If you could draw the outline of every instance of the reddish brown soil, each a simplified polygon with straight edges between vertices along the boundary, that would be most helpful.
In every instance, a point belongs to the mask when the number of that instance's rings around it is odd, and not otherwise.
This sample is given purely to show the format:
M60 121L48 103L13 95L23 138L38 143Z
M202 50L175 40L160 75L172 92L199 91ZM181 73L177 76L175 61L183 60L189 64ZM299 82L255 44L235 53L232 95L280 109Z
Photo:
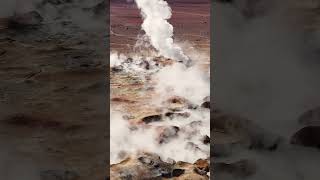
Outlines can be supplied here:
M169 5L171 6L172 10L172 17L169 21L174 27L174 32L175 36L174 38L180 42L184 42L187 41L191 43L196 47L205 50L209 50L210 38L210 1L208 0L207 1L203 0L199 2L195 0L190 0L185 2L175 1L169 1ZM142 22L141 16L139 11L135 4L131 4L118 2L112 2L110 7L111 11L111 17L110 21L111 25L111 36L110 40L111 50L124 51L130 51L132 47L135 43L138 34L144 34L140 27Z

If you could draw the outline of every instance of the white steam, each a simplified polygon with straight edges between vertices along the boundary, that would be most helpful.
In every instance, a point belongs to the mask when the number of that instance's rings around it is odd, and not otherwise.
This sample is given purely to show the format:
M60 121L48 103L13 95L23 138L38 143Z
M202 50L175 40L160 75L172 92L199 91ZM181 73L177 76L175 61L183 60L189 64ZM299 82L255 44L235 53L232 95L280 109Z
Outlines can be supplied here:
M111 164L117 163L124 159L128 155L132 155L142 151L157 153L163 160L172 159L177 161L194 162L199 158L205 159L209 157L210 147L206 145L203 145L202 140L203 136L210 135L210 129L208 128L210 124L209 117L210 111L191 112L191 117L184 119L164 120L163 122L154 123L149 127L141 127L131 131L129 122L123 119L122 114L118 112L111 112L111 118L110 143L111 147L110 160ZM166 143L159 144L157 140L159 133L159 128L164 127L172 127L175 126L180 127L180 131L177 136ZM203 120L202 123L193 126L189 125L196 120ZM201 149L200 151L190 146L190 143L194 144Z
M202 140L206 136L210 136L210 110L201 108L193 110L187 109L183 109L183 113L189 113L191 117L175 117L171 119L165 116L162 121L151 123L147 125L138 125L133 128L130 120L126 120L122 117L132 115L113 110L111 104L111 130L110 135L111 155L111 164L119 162L129 155L133 155L141 151L153 152L161 156L163 160L172 159L179 161L183 161L192 163L198 159L205 159L209 157L210 146L203 144ZM110 56L110 61L111 68L119 67L123 68L121 73L126 73L138 77L142 80L151 75L152 83L145 82L144 86L153 86L156 94L152 99L148 99L150 106L160 108L166 111L166 107L161 103L174 96L185 98L193 104L200 105L205 97L210 96L209 79L196 63L193 67L186 68L182 63L176 63L164 67L158 66L154 66L152 61L156 56L146 57L140 56L136 54L131 56L131 60L129 61L127 55L112 52ZM159 128L171 128L178 126L179 130L176 136L168 138L168 142L164 143L159 143ZM140 65L143 60L149 61L150 69L146 70ZM140 93L145 90L139 89Z
M210 96L209 79L210 74L200 67L209 61L209 57L208 53L201 53L189 46L188 54L184 54L182 48L188 47L178 45L173 42L173 26L166 21L171 17L171 10L166 1L160 0L136 0L144 20L142 28L146 33L146 35L140 36L133 50L134 53L122 54L115 52L110 52L110 67L115 72L120 72L113 75L118 76L125 74L137 77L144 81L144 86L152 86L152 91L146 92L153 95L142 103L149 103L150 107L162 110L162 118L160 121L142 125L141 124L133 126L132 122L122 117L126 116L128 117L134 114L115 111L111 103L111 127L110 138L111 152L110 156L111 160L111 164L117 163L124 159L129 155L133 155L141 151L145 151L158 154L163 160L172 159L179 161L183 161L192 163L198 159L205 159L209 157L210 151L210 145L203 142L206 136L210 137L210 110L203 108L192 109L182 108L181 113L185 113L189 115L188 117L179 117L181 116L168 117L163 114L169 109L164 102L170 98L178 96L182 99L186 99L190 104L196 105L200 105L205 97ZM193 65L188 68L179 62L186 62L190 57L195 60ZM165 133L165 142L159 142L159 136L164 135L161 133ZM144 89L139 89L139 93L145 93ZM169 131L162 132L163 128ZM167 58L174 60L170 62ZM157 49L156 53L153 48Z
M189 58L183 53L182 49L178 45L174 43L173 38L173 27L167 20L171 18L172 12L171 14L171 9L166 1L162 0L135 0L138 7L141 11L141 13L144 19L142 26L142 28L150 39L152 46L158 50L160 55L169 58L180 61L187 62Z
M319 63L312 60L313 49L308 42L311 34L301 28L305 25L295 20L303 17L302 11L288 14L292 2L281 1L285 4L278 5L272 9L267 9L264 15L253 17L246 19L238 9L228 4L215 3L214 12L215 32L219 35L215 37L215 56L217 69L215 75L215 104L220 108L247 117L264 128L287 139L297 130L299 115L309 109L319 105L319 87L318 83ZM273 152L260 151L243 149L233 149L232 157L221 158L220 161L236 161L240 159L247 159L255 161L257 165L257 173L252 177L246 179L280 179L284 180L317 179L319 175L317 164L320 158L319 152L310 148L298 147L285 143ZM291 18L295 17L294 24ZM267 3L271 1L260 1Z
M176 63L172 66L166 67L162 69L156 74L155 73L154 78L157 82L156 89L157 93L161 94L163 99L165 97L175 96L186 97L193 103L198 104L202 102L204 97L208 96L210 93L210 85L207 78L206 80L204 74L196 65L187 69L184 65Z

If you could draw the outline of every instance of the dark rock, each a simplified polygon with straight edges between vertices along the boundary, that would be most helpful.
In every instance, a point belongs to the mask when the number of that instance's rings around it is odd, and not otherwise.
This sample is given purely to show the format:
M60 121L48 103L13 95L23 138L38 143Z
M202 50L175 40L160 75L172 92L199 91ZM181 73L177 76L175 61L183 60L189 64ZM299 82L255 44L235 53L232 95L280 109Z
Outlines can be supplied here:
M290 143L293 144L309 147L314 147L319 149L320 147L320 126L308 126L306 127L305 127L296 132L292 137Z
M185 170L183 169L173 169L172 173L172 177L178 177L185 173Z
M206 135L202 138L202 140L203 144L207 144L205 145L210 144L210 137Z
M147 116L141 119L142 122L146 124L152 123L153 122L157 122L162 120L162 116L160 115L149 115L151 116Z
M191 114L187 112L180 113L176 112L168 112L164 114L166 115L165 116L171 119L174 119L179 117L183 118L187 118L190 117Z
M208 96L203 99L203 103L201 105L202 108L205 108L210 109L210 96Z
M201 107L204 108L210 109L210 102L205 102L201 104Z
M112 100L110 101L115 102L126 103L131 104L136 102L137 101L127 99L125 98L119 97L115 97L110 99Z
M123 66L121 65L117 66L115 66L110 69L114 72L120 72L124 70Z

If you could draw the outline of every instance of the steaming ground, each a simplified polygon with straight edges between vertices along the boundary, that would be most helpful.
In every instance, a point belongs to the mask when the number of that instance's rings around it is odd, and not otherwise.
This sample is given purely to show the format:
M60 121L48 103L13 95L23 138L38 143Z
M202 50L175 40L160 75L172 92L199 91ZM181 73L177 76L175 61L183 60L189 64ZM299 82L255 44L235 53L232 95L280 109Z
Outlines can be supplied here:
M112 167L111 174L117 172L115 177L125 177L129 176L138 177L135 173L140 173L129 163L136 158L141 162L141 152L153 153L160 156L163 162L174 162L171 166L178 166L174 163L183 161L190 164L189 170L196 161L202 160L208 162L210 154L210 111L204 104L209 103L210 90L209 53L195 48L185 40L179 42L173 39L173 27L168 21L171 16L172 11L166 1L160 0L149 1L137 0L137 6L141 11L141 18L143 18L142 29L146 34L138 35L135 45L131 52L123 53L113 50L110 55L111 73L111 160ZM185 166L182 174L188 175L192 178L207 179L207 169L200 173L189 172ZM161 174L148 173L149 167L142 170L147 174L151 174L153 178L158 177L166 177L163 164L154 171L162 170ZM174 171L168 171L171 178ZM191 59L193 60L192 66L188 64ZM121 35L114 33L115 37Z
M193 162L201 158L208 158L209 154L209 146L202 146L203 151L198 152L191 148L186 148L188 143L192 142L200 146L202 137L206 135L210 136L210 113L208 109L197 109L193 110L187 109L183 109L183 113L191 113L190 117L186 118L165 118L163 121L151 123L151 128L140 127L138 130L130 131L130 121L123 118L123 116L131 116L136 113L130 114L124 112L128 112L127 108L131 109L133 108L137 111L145 111L145 109L137 108L141 102L137 104L123 105L123 112L115 111L111 111L111 127L113 127L111 131L111 163L120 162L118 154L123 151L128 151L129 154L144 150L157 153L165 160L169 158L179 161ZM167 100L173 97L179 97L188 99L193 104L201 105L205 97L210 95L209 84L209 74L199 64L187 69L182 63L173 62L169 65L164 67L158 67L151 60L158 57L148 57L144 58L136 56L131 63L124 63L129 58L122 54L111 53L111 68L116 68L120 66L123 68L123 75L134 76L141 80L142 86L137 92L142 96L145 94L151 95L151 97L140 100L152 109L159 109L164 113L167 107L162 104ZM177 137L167 143L159 145L157 138L157 127L173 127L176 126L183 130ZM147 70L141 65L144 61L140 59L147 59L149 69ZM198 54L198 63L208 61L208 59L201 59ZM197 121L201 122L200 124L192 127L189 125ZM111 97L117 96L114 88L112 88ZM114 74L114 78L112 78L112 84L117 81L113 80L120 75ZM112 105L112 109L116 109L116 105Z
M237 167L235 162L246 159L254 165L248 167L246 171L242 170L243 174L221 168L216 171L217 178L232 179L303 179L317 179L319 175L317 168L320 157L319 149L290 144L293 134L300 129L308 125L299 123L298 120L304 112L319 106L319 87L317 82L319 64L314 60L319 58L315 50L319 46L314 40L319 28L319 24L316 20L311 22L307 19L318 19L319 13L307 14L317 7L318 1L309 1L293 4L286 1L279 2L275 1L265 1L261 0L251 6L240 6L241 2L251 2L249 1L236 1L232 3L215 2L214 7L215 11L214 18L215 23L216 39L215 56L216 60L215 89L214 98L217 107L227 112L236 114L249 120L265 130L258 144L250 147L241 145L227 149L228 155L215 157L215 162L222 163L234 163L232 167ZM274 141L277 146L272 147L265 145L267 138L277 136L281 139L281 143ZM318 139L319 135L310 136L304 140ZM255 137L259 136L253 133Z

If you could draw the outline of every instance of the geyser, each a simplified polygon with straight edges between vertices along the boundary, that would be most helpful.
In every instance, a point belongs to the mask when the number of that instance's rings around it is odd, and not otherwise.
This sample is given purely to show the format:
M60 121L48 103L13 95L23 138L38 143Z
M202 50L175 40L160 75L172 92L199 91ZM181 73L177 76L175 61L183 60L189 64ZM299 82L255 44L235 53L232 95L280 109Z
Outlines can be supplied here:
M182 62L188 66L190 64L191 60L183 51L181 47L174 43L173 38L173 27L168 21L172 15L171 9L166 1L162 0L135 0L138 7L141 11L141 14L144 20L142 25L142 29L143 29L150 40L151 45L159 52L159 54L167 58L170 58Z

